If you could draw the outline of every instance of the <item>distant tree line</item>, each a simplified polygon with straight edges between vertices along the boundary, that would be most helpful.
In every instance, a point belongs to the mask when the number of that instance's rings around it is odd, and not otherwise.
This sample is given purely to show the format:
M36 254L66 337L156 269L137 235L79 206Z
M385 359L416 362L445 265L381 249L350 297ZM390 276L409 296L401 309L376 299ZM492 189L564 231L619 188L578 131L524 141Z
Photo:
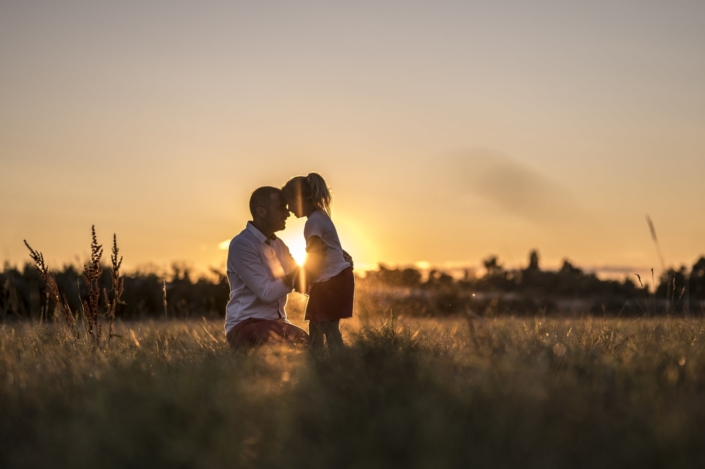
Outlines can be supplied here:
M124 276L124 291L121 304L117 306L117 316L124 319L160 318L217 317L223 316L229 295L229 287L226 275L213 268L210 277L193 278L193 273L189 268L173 265L166 281L165 277L154 272L144 272L138 271ZM36 268L32 264L27 264L21 269L5 266L4 271L0 273L0 320L23 319L48 320L52 318L51 304L46 293L46 288ZM81 277L81 272L73 266L65 266L62 270L54 272L57 283L73 312L79 312L88 293ZM106 287L110 285L110 269L104 269L100 284ZM166 285L166 309L164 303L164 289Z
M390 268L380 265L379 270L369 272L362 282L370 288L381 286L406 290L396 304L398 309L419 310L424 305L429 315L450 314L467 309L479 314L488 313L534 314L540 312L562 314L568 309L593 314L658 314L705 313L705 257L700 257L691 268L668 269L657 278L657 288L653 290L635 274L622 280L600 279L593 273L586 273L566 259L558 270L541 270L539 252L534 250L529 253L528 263L524 269L505 269L494 255L483 260L485 275L475 279L467 270L464 277L457 280L449 274L433 269L425 277L419 270L412 268ZM413 307L403 307L404 303L414 303Z
M549 314L640 315L687 314L705 314L705 256L698 259L689 270L684 266L663 272L657 280L657 288L652 290L635 275L620 280L602 280L592 273L587 273L565 260L559 270L541 270L539 252L531 251L526 268L506 270L495 255L483 260L486 274L476 279L468 270L461 280L439 270L432 270L425 275L415 268L389 268L383 265L358 280L357 307L359 314L378 314L393 310L400 314L424 316L441 316L469 312L480 315L506 314L519 315ZM124 276L124 292L117 310L117 317L129 320L147 318L223 317L229 295L227 275L213 268L209 275L196 278L190 269L175 264L166 277L153 272L137 271ZM51 320L53 313L44 283L34 265L27 264L22 268L6 266L0 274L0 321L18 319ZM57 283L73 312L79 312L88 293L81 279L82 272L74 266L65 266L62 270L54 272ZM107 288L110 284L110 271L105 269L100 283ZM164 304L164 286L166 286L166 310Z

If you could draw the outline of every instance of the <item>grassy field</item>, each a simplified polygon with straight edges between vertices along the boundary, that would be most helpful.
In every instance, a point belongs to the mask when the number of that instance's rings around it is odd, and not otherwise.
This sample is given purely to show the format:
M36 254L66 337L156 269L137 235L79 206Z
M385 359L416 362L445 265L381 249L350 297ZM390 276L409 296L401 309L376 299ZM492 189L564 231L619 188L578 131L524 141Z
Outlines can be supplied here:
M118 323L117 334L105 350L94 350L87 343L74 341L59 327L21 324L0 325L0 467L163 467L244 468L529 467L705 467L705 319L558 320L509 318L492 320L371 320L368 324L348 323L345 333L348 348L335 355L313 355L306 350L272 346L249 352L230 351L224 340L221 322L197 321Z

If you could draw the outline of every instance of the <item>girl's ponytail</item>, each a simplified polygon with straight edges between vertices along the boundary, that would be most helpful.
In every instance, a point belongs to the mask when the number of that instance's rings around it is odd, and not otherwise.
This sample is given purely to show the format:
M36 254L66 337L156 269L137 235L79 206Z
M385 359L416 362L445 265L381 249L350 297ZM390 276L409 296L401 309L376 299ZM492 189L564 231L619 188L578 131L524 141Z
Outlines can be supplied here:
M313 204L318 208L325 211L331 217L331 210L330 206L332 198L332 195L323 178L318 173L311 173L305 178L310 190L310 197Z

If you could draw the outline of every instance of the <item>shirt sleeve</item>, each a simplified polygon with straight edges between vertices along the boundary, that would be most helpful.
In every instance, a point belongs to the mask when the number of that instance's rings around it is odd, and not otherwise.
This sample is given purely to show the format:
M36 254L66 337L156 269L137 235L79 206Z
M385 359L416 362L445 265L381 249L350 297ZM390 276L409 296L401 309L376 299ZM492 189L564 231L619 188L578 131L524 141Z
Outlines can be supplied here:
M307 242L312 236L317 236L322 239L323 237L323 226L320 219L317 217L309 217L305 225L304 230L304 236Z
M242 243L233 243L230 247L231 250L230 255L231 267L236 274L240 277L248 288L264 303L271 303L286 295L292 291L292 287L287 286L283 279L272 280L258 253L247 245Z

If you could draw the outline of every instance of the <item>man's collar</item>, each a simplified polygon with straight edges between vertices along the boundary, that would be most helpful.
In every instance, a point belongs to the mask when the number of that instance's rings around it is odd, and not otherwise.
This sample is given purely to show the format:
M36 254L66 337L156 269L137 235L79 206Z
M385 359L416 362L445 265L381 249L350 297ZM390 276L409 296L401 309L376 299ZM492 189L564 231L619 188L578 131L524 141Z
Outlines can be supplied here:
M251 221L248 221L246 229L252 233L257 239L260 243L264 243L268 240L266 236L258 229L257 229ZM275 234L271 234L273 235L268 239L274 240L278 239L277 238Z

